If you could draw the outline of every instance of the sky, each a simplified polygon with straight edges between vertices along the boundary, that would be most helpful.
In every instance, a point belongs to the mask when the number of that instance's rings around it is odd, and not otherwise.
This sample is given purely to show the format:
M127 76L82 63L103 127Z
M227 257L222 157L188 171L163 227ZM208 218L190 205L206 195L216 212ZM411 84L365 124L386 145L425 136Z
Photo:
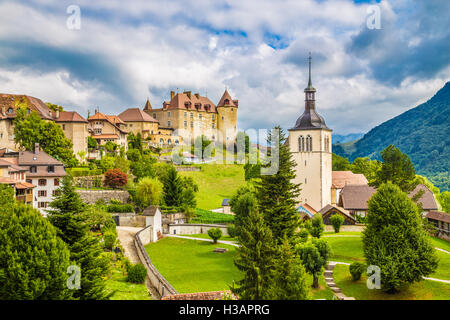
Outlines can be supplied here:
M129 107L143 107L148 97L154 108L161 108L164 100L170 100L170 90L199 92L217 103L226 87L234 99L239 99L238 126L240 130L271 128L277 124L289 130L304 110L304 92L308 79L307 57L310 51L312 56L312 82L316 90L316 108L336 134L367 132L375 126L427 100L450 79L450 1L438 0L353 1L349 0L209 0L129 0L72 0L0 1L0 92L31 95L78 112L85 117L96 108L107 114L118 114Z

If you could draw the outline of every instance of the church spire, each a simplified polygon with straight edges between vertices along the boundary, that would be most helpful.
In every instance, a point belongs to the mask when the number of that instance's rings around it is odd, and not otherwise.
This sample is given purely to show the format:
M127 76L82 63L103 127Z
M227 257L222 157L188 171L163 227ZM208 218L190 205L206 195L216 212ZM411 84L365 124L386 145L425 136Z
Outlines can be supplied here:
M309 75L308 88L311 88L312 87L311 74L311 52L309 52L309 59L308 57L309 63Z
M313 101L315 101L315 93L316 89L312 86L311 73L311 53L309 53L308 62L309 60L309 74L308 87L304 89L305 94L306 108L314 108L314 104Z

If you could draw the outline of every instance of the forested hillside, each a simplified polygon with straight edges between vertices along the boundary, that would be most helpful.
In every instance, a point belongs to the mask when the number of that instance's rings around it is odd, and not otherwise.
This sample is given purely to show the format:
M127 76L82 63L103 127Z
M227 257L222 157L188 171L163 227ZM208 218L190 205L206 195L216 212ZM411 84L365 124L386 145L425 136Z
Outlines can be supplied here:
M371 130L350 147L338 144L333 147L333 152L344 157L348 157L350 161L358 157L369 157L373 159L380 159L380 151L390 144L394 144L410 157L414 164L417 173L427 176L441 191L450 189L450 177L449 173L450 161L450 82L447 82L430 100L402 114L379 125Z

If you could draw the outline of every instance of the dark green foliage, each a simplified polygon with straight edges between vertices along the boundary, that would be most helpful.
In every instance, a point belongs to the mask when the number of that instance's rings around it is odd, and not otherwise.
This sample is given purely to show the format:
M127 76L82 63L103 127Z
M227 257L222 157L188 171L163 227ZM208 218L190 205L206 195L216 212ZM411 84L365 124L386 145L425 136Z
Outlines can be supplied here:
M114 233L110 231L108 231L103 234L104 243L104 247L107 249L112 250L114 246L116 239L117 235Z
M368 202L367 224L362 236L364 253L368 265L375 265L381 268L381 284L384 291L393 292L405 285L422 280L422 276L427 276L435 271L438 263L436 255L422 224L422 220L417 206L398 186L391 183L382 184Z
M256 191L252 185L244 185L239 188L230 200L229 205L230 203L231 210L235 215L235 224L237 228L238 235L240 229L244 224L244 222L251 211L256 210L257 204L256 197L254 193Z
M175 168L172 166L167 170L167 175L163 181L164 186L163 191L164 189L164 194L163 198L165 206L178 206L178 207L182 205L182 193L183 187L182 182Z
M308 240L309 232L306 228L302 228L298 233L297 235L298 235L299 240L301 243L305 243Z
M227 231L229 236L233 238L237 236L238 235L236 226L233 224L231 224L227 226Z
M333 153L332 156L332 170L335 171L345 171L350 170L351 166L347 158L343 157Z
M56 230L47 219L41 216L39 211L25 205L19 205L6 212L0 212L0 300L22 300L37 299L41 300L54 299L68 299L72 296L67 287L66 282L68 278L67 268L70 264L69 259L70 254L65 243L57 235Z
M320 238L322 235L324 231L324 225L322 215L319 213L318 213L310 220L311 222L310 223L306 223L306 227L307 227L309 232L313 237Z
M125 213L134 212L134 208L133 205L129 204L111 204L106 207L107 212L114 213Z
M208 234L211 239L212 239L214 243L217 243L217 239L218 241L222 236L222 232L220 228L212 228L208 230Z
M4 184L0 184L0 212L10 212L15 205L16 205L16 201L14 195L14 187Z
M42 120L38 114L34 111L27 115L27 108L22 107L17 109L17 115L14 121L14 142L25 148L25 149L34 151L35 143L39 143L40 146L45 152L59 160L68 166L75 166L77 162L72 150L73 145L71 141L65 137L64 133L61 127L57 124L55 122Z
M305 244L299 244L297 247L297 251L305 268L306 272L310 273L313 277L313 281L312 288L319 288L319 277L327 263L328 263L328 259L331 253L331 250L328 244L325 240L317 239L313 239Z
M402 191L409 192L415 188L418 182L416 178L414 167L409 157L393 145L389 145L380 153L383 160L381 168L377 173L375 180L372 184L377 187L389 181L399 186Z
M144 265L140 264L136 264L129 267L127 273L128 271L128 274L127 281L133 283L141 283L145 282L145 279L147 275L147 270Z
M306 276L305 269L300 258L293 249L289 242L285 239L280 247L277 260L278 262L275 268L274 279L274 286L272 292L273 296L270 298L278 300L305 300L309 299L309 290L306 281Z
M98 144L96 139L95 139L90 136L88 138L88 149L93 150L97 149L98 148Z
M245 176L245 180L248 181L252 179L259 178L260 178L261 167L261 163L254 164L246 163L244 166Z
M129 159L132 161L130 167L132 173L135 177L134 181L136 182L145 177L149 177L153 178L157 175L154 166L155 162L156 164L156 159L153 157L147 155L145 156L144 156L140 159L136 161Z
M344 222L345 218L343 216L336 214L334 214L330 219L330 221L335 231L335 233L339 233L340 229L340 228Z
M442 210L445 212L450 213L450 191L445 191L440 194L438 199L442 207Z
M236 249L237 253L234 263L239 270L243 273L243 278L237 282L238 287L232 290L242 300L256 300L269 299L273 296L272 291L274 279L274 271L276 264L276 249L270 228L266 225L262 214L255 210L251 210L244 220L238 238L240 246Z
M260 211L264 216L265 221L270 229L277 244L281 244L285 236L289 241L293 240L294 234L300 224L298 212L296 199L300 193L299 184L291 183L295 176L295 168L296 164L292 157L288 147L285 143L286 139L283 132L280 127L275 127L274 130L279 132L279 140L275 143L271 145L271 152L279 154L278 170L275 174L261 175L261 179L255 181L257 203ZM273 132L270 132L267 140L270 143ZM265 164L264 167L269 167L271 164Z
M197 204L194 190L191 188L183 188L182 195L182 206L184 207L191 208L191 209L195 208Z
M364 174L369 183L369 184L374 182L376 180L378 171L381 170L382 163L380 161L376 160L372 160L367 157L363 157L365 158L358 158L354 159L350 169L353 173L357 174L359 173Z
M139 132L136 136L132 131L131 133L129 133L127 137L129 148L130 149L135 149L142 153L143 148L142 143L142 138L140 133Z
M354 150L350 153L345 153L344 149L333 146L333 151L339 155L348 157L352 160L358 157L369 157L375 159L380 159L379 152L389 145L393 144L409 155L418 173L426 176L442 191L450 191L450 177L448 169L450 165L450 127L447 122L450 117L450 82L447 82L444 87L435 94L430 100L395 117L370 130L365 136L354 144Z
M352 277L353 281L356 281L360 279L363 272L364 272L365 266L363 263L357 262L353 262L349 267L349 271Z

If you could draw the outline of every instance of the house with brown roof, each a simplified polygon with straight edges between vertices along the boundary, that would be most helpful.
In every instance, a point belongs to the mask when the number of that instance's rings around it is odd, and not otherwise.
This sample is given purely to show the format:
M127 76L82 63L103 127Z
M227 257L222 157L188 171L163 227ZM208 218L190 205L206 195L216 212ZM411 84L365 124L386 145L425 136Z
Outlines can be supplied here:
M425 216L429 222L433 224L434 225L436 229L435 236L445 239L450 241L450 213L443 212L435 210L433 210L428 212Z
M106 115L96 110L94 115L88 118L88 129L92 138L96 139L99 145L103 145L110 141L120 146L125 148L125 152L128 148L128 144L127 139L128 132L126 128L126 123L118 117L114 115Z
M184 142L193 142L197 136L204 135L213 141L220 141L234 143L236 136L237 115L238 107L238 100L232 98L226 89L217 106L207 97L188 91L181 93L170 92L170 101L163 102L163 107L154 109L148 99L143 110L159 122L159 127L169 128L173 129L176 136L181 136Z
M331 204L336 205L339 201L339 196L342 189L345 185L367 185L368 181L363 174L356 174L351 171L332 171L331 199Z
M0 94L0 148L8 148L18 150L18 146L14 143L14 127L13 122L16 116L16 112L18 108L23 107L27 108L29 113L36 112L43 120L54 121L59 124L63 129L65 136L72 141L75 156L79 151L87 151L87 138L88 134L87 127L87 121L80 115L76 112L57 111L55 112L52 110L40 99L26 95L6 94Z
M35 144L35 151L19 151L18 156L15 160L19 166L26 169L26 182L35 185L33 201L33 207L39 209L43 215L47 214L46 209L57 193L62 179L66 174L63 164L40 149L39 144Z
M368 209L368 201L376 191L376 188L366 185L345 185L341 191L338 205L346 210L348 210L352 216L359 215L365 217ZM417 201L422 204L423 215L430 211L438 209L436 201L432 192L423 184L419 184L413 191L409 193L409 197L413 198L419 191L423 190L423 195Z
M318 212L322 215L323 221L325 225L331 225L331 221L330 218L334 215L339 215L345 218L343 224L346 225L352 225L356 224L356 218L350 214L350 212L341 207L339 207L335 205L328 204Z
M15 163L14 159L6 158L0 158L0 184L7 185L14 189L15 195L16 200L24 203L32 205L33 201L33 190L36 185L26 182L26 173L27 169L19 166Z

